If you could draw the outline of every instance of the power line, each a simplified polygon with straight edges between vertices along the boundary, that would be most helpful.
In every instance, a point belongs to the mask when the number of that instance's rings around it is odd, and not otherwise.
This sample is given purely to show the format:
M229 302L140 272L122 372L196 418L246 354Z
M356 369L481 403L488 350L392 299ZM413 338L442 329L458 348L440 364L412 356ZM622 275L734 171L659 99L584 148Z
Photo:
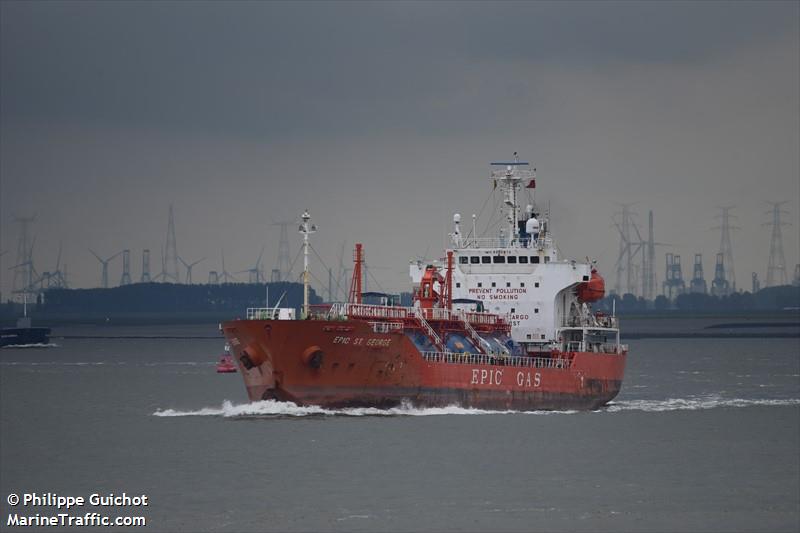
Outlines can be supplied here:
M785 257L783 249L781 226L785 226L790 224L781 221L781 213L789 213L779 207L788 201L781 201L779 202L767 202L772 206L772 210L768 213L772 213L772 220L762 225L773 227L772 228L769 257L768 262L766 282L766 287L788 284L788 280Z

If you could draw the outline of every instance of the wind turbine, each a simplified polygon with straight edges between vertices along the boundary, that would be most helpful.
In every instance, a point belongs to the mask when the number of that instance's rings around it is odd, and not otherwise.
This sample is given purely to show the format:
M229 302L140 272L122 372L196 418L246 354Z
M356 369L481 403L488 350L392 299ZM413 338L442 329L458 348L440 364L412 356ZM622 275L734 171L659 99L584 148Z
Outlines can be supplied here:
M66 276L61 269L60 262L62 251L62 244L60 244L55 269L53 272L47 271L43 272L31 285L39 285L40 289L59 288L67 288Z
M260 268L260 264L262 259L265 248L265 245L262 245L262 249L254 266L249 269L243 270L235 273L238 274L249 273L249 283L261 283L263 277L264 277Z
M123 252L121 251L115 254L104 260L96 253L90 249L89 250L97 259L102 265L102 288L108 288L108 266L109 262L118 256Z
M60 262L62 253L62 243L60 243L59 248L55 270L52 275L55 279L55 286L59 288L68 288L68 286L65 272L61 268Z
M222 270L220 273L220 277L223 283L229 283L231 279L234 281L239 281L235 277L227 271L225 267L224 256L224 249L221 250L222 262Z
M39 280L39 275L33 264L33 249L36 241L36 237L34 237L30 246L27 251L24 261L9 268L11 270L25 269L24 274L24 287L15 290L12 292L25 294L35 292L35 285Z
M186 284L192 284L192 268L197 264L206 259L204 258L200 259L191 263L187 263L182 257L178 256L178 258L187 270L185 281L186 281Z

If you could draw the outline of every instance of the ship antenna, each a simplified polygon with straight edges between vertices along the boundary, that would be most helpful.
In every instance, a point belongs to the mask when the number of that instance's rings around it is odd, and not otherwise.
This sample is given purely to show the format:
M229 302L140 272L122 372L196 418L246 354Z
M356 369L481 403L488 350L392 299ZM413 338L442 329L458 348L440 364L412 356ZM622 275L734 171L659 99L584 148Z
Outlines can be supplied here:
M517 152L514 152L514 157L513 161L508 161L492 162L490 166L496 166L505 167L505 169L492 170L491 176L496 186L501 185L504 195L504 203L507 210L506 217L509 245L518 244L519 240L518 214L519 208L517 195L523 179L533 179L533 173L529 170L524 170L520 167L526 167L531 163L524 161L520 161Z
M473 248L477 247L477 243L476 222L476 215L474 212L472 215L472 246Z
M304 319L309 317L309 237L310 234L316 232L316 227L314 224L310 224L311 217L307 209L301 214L302 223L300 226L299 231L303 236L304 267L303 274L304 297L303 310L303 317Z

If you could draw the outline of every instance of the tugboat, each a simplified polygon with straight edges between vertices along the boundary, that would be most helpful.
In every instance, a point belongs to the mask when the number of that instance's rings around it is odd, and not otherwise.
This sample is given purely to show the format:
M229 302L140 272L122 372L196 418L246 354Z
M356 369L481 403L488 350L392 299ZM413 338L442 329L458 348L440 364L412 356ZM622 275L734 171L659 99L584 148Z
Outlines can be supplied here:
M49 344L49 337L52 329L45 327L32 327L32 320L27 314L27 295L25 293L23 303L23 316L18 319L14 328L4 328L0 329L0 347L39 346L45 346Z
M490 178L503 195L503 225L494 236L477 237L475 214L470 234L462 236L460 214L454 214L451 246L440 261L410 263L410 274L414 289L411 307L363 304L361 286L364 257L362 244L356 244L349 301L310 307L308 300L309 237L316 229L307 210L302 216L304 301L301 320L290 309L248 308L246 317L221 324L252 401L271 399L329 407L368 406L388 409L408 402L419 407L457 405L469 408L509 410L534 410L597 409L612 400L621 388L629 348L620 343L617 317L593 312L591 305L604 295L604 282L593 262L561 259L549 226L549 215L535 204L535 173L515 155L513 161L494 163ZM518 200L524 187L531 201L523 210Z

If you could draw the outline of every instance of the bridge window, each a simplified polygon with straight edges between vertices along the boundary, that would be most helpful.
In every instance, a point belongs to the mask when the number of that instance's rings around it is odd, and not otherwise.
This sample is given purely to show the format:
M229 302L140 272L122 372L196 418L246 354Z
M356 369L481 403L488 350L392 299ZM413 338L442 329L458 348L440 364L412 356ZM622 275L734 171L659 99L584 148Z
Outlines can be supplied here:
M539 288L540 285L539 282L535 282L535 288Z
M549 263L550 259L549 255L544 257L544 262L547 263Z
M496 287L496 283L494 282L492 282L491 285L493 288Z
M478 282L477 285L478 288L481 288L482 286L482 282Z
M515 313L515 308L511 308L510 313L513 313L511 314Z
M494 256L493 258L493 262L496 263L505 263L505 256Z
M511 287L511 283L510 282L506 282L506 287L510 288Z
M507 259L507 263L512 264L518 263L517 262L517 257L515 256L508 256Z
M456 288L460 288L461 287L461 283L460 282L456 282Z
M521 288L524 288L525 287L525 283L523 282L521 282L520 285Z
M491 263L491 257L489 256L485 256L481 257L481 263L483 264L487 264Z
M460 256L459 259L459 264L468 264L469 258L466 256Z
M540 258L537 256L533 256L529 259L531 259L531 263L537 264L540 262Z
M539 313L539 309L538 308L534 308L534 313L538 313L537 314Z
M477 256L472 256L469 258L471 264L479 264L480 262L480 258Z
M528 257L526 256L520 256L519 259L519 263L523 264L527 264L528 262Z

